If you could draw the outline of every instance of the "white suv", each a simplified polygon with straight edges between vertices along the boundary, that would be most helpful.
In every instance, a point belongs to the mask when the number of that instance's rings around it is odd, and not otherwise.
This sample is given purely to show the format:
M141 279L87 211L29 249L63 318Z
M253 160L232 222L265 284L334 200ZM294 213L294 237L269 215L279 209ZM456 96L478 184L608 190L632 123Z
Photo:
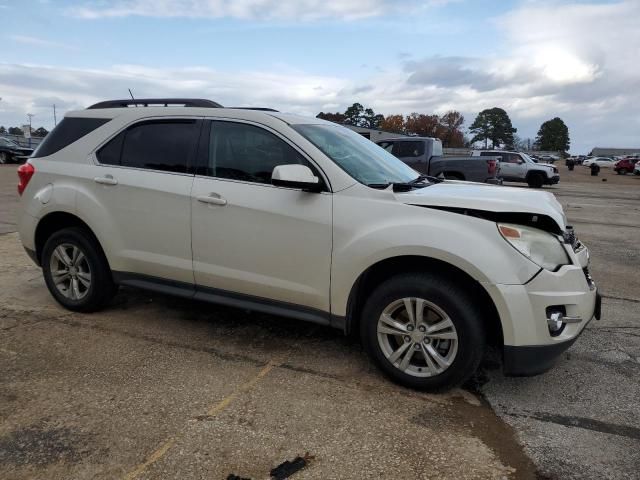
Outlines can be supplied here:
M69 112L19 172L20 213L19 228L22 244L41 269L52 296L67 309L86 312L105 307L121 284L309 321L358 334L370 355L387 375L406 386L433 390L461 383L476 370L487 344L499 345L504 351L504 372L517 375L534 374L549 368L557 356L569 347L593 316L599 317L600 300L587 269L589 253L568 228L561 206L550 193L423 177L385 150L349 129L317 119L293 116L266 109L229 109L207 100L147 100L102 102L82 111Z
M545 185L553 185L558 183L560 179L558 168L553 165L545 163L538 163L526 154L522 152L517 152L497 150L474 150L471 156L485 156L492 157L497 156L501 157L500 162L500 174L504 181L515 182L524 182L533 188L541 188Z

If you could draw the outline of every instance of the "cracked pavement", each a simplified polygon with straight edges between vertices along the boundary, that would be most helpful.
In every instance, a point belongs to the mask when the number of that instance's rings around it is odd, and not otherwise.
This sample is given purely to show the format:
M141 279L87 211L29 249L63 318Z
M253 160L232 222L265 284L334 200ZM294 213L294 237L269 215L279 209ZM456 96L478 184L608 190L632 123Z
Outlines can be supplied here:
M339 332L303 323L123 288L109 309L89 316L62 310L48 294L39 270L25 256L15 232L15 167L0 167L0 340L0 478L22 479L147 478L225 478L231 473L256 479L267 478L271 467L308 452L316 458L293 478L305 479L354 478L637 478L640 470L640 389L638 383L640 364L640 261L637 242L640 223L640 177L597 183L577 170L571 179L563 168L561 185L548 189L557 194L580 238L591 247L594 277L604 295L603 320L592 323L551 372L534 378L505 378L491 361L484 362L484 371L465 388L436 396L403 389L384 379L365 357L360 347L344 338Z

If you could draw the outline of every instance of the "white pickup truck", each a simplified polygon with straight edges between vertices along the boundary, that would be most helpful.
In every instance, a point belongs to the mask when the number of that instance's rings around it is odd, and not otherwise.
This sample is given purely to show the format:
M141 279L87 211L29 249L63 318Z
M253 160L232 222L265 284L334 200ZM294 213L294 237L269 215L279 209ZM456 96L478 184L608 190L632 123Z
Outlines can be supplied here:
M558 183L560 179L557 167L549 164L535 162L525 153L519 152L496 150L474 150L471 156L488 156L493 157L500 156L500 174L504 181L513 182L526 182L531 188L540 188L544 185L553 185Z

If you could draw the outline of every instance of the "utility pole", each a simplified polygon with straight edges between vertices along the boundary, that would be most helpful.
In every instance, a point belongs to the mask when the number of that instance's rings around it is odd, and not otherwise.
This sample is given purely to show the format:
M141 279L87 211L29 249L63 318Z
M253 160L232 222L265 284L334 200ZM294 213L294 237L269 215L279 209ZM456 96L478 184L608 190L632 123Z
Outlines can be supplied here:
M56 109L56 105L54 104L53 103L53 108L54 124L54 128L57 124Z
M29 118L29 148L31 148L31 147L32 139L31 141L32 133L32 117L35 115L33 114L28 113L27 115Z

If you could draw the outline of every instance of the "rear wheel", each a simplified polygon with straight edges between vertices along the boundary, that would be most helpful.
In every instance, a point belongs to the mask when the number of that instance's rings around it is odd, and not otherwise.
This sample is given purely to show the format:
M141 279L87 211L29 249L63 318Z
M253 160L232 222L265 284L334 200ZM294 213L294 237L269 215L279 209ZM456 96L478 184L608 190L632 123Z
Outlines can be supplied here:
M108 303L116 292L116 287L113 282L108 263L101 249L92 235L80 228L67 228L54 233L46 242L43 251L41 260L45 281L50 292L61 305L70 310L88 312L99 310Z
M0 152L0 164L5 164L9 163L10 157L9 159L9 154L5 152Z
M364 346L370 356L386 375L402 385L414 388L435 391L459 385L474 373L483 355L485 344L485 331L481 320L477 315L473 303L464 290L455 284L441 278L426 274L406 274L391 278L374 290L364 308L361 323L361 338Z
M544 179L542 175L540 174L533 174L528 177L528 178L527 182L530 188L542 188L544 183Z

